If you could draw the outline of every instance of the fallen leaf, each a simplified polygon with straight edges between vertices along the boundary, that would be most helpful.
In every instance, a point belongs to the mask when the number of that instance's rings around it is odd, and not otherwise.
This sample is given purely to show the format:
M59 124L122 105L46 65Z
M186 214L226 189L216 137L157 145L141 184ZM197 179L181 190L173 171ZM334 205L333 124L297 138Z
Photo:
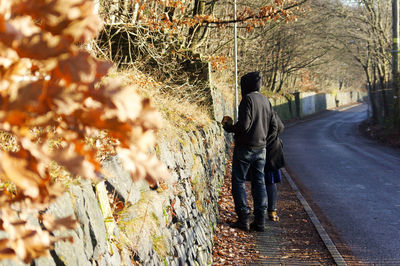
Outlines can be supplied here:
M69 216L61 218L57 218L57 219L52 215L47 214L43 214L41 217L43 224L46 228L46 229L51 231L63 229L74 229L78 224L77 220L76 220L71 216Z

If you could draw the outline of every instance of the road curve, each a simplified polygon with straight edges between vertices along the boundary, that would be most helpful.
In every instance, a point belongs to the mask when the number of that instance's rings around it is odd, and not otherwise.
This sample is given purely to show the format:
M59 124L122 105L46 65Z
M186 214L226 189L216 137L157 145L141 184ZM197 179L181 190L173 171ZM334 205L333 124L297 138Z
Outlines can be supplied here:
M282 136L288 167L295 174L297 183L308 191L313 203L317 205L324 215L336 229L340 237L351 250L353 254L357 259L366 264L389 265L400 265L400 151L380 145L361 136L358 130L358 124L367 118L367 105L361 105L344 111L329 111L316 118L296 124L287 128Z

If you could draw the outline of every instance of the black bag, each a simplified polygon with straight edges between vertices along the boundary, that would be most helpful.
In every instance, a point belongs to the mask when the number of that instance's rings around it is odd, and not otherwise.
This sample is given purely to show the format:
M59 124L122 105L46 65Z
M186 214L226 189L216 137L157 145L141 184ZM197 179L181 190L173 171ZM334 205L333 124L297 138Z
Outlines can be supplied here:
M282 141L278 136L271 144L267 146L267 150L266 163L265 170L271 171L275 171L285 166L285 161L283 149L283 145Z

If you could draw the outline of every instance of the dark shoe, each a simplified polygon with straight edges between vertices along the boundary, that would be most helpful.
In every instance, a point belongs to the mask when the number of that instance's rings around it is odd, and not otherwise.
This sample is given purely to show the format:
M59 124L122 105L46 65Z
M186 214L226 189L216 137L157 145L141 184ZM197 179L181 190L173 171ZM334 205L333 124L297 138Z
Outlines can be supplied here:
M231 227L234 228L238 228L244 231L248 231L250 230L249 221L249 214L243 213L238 213L238 219L235 223L231 224Z
M245 220L244 222L239 220L234 223L230 225L230 227L235 228L242 229L240 230L246 231L250 231L250 226L248 221L246 222Z
M260 232L264 232L265 230L265 216L263 215L255 215L254 220L249 227L253 230Z
M276 211L268 211L268 216L269 220L274 221L279 221L279 216L278 216Z
M250 229L256 231L260 232L264 232L265 230L265 226L264 224L256 223L255 221L250 224Z

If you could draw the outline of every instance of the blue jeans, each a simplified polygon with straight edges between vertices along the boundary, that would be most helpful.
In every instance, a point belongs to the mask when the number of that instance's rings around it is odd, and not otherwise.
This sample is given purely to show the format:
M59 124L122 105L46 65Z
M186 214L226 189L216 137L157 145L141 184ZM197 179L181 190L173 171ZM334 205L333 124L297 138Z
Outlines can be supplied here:
M253 175L251 180L253 203L254 201L254 215L257 217L264 217L267 206L267 197L264 176L264 169L266 157L266 148L260 148L240 147L235 146L233 155L232 168L232 193L235 205L235 210L238 216L249 215L250 209L248 206L245 186L246 176L251 166L253 170Z
M276 183L277 183L281 182L282 178L281 174L280 169L272 171L267 171L265 174L265 180L267 193L268 201L268 212L275 211L276 211L277 207L276 206L277 200L277 196L278 192L277 191L277 187Z
M276 211L277 207L276 208L277 198L277 188L276 183L272 183L274 184L266 184L267 195L268 199L268 210L269 212L274 211Z

